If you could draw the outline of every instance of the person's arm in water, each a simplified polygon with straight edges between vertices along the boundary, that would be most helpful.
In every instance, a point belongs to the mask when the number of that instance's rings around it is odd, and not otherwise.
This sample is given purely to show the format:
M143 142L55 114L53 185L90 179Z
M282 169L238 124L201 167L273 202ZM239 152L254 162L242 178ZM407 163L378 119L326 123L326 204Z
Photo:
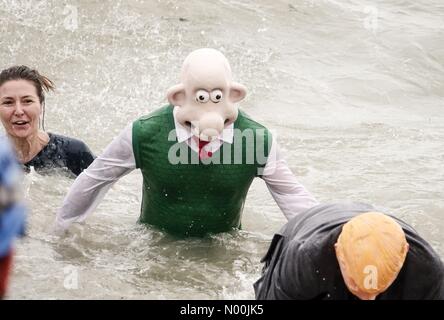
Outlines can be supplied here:
M408 255L406 265L408 271L403 289L408 292L407 299L420 300L444 300L444 264L439 255L434 250L431 245L422 238L417 235L412 239L410 239L410 246Z
M432 300L444 300L444 276L442 268L441 271L437 277L435 284L434 290L431 290L430 292L430 296L426 298Z
M271 194L286 217L289 220L296 215L314 206L319 204L316 200L306 189L303 185L299 183L294 175L289 168L287 163L281 154L275 138L273 140L268 159L261 178L265 181L268 188Z
M67 151L67 163L68 169L72 172L77 176L84 170L94 161L95 157L87 145L82 141L76 139L72 139L69 144L69 147Z
M292 241L287 239L287 242L284 246L284 235L276 234L268 251L262 262L265 262L266 266L263 271L262 278L254 284L256 299L261 300L314 300L323 299L324 297L319 290L319 284L315 272L316 272L311 260L309 252L301 247L300 241Z
M132 171L136 167L132 145L132 124L126 127L106 148L102 155L95 159L92 164L77 177L64 200L62 207L58 210L56 220L57 229L66 229L74 222L79 222L84 220L88 214L94 211L109 189L118 179Z

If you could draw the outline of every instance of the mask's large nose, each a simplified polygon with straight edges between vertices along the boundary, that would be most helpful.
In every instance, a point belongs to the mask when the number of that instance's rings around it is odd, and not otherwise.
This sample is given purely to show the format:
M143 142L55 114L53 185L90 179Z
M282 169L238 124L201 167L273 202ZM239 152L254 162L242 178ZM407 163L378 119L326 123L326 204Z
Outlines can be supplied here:
M198 135L200 140L211 141L215 139L222 133L224 126L224 120L219 114L215 113L210 113L204 115L199 121L194 129L196 130L195 134Z

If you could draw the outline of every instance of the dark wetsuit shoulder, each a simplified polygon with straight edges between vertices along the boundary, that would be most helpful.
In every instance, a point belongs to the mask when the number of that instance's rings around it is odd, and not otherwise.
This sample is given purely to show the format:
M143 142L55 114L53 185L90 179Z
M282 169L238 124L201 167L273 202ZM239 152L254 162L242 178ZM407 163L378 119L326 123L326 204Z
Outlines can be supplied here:
M50 140L46 146L30 161L24 164L24 166L28 171L31 166L38 172L44 173L56 169L67 169L72 173L77 176L93 162L94 158L93 154L85 143L77 139L49 133Z

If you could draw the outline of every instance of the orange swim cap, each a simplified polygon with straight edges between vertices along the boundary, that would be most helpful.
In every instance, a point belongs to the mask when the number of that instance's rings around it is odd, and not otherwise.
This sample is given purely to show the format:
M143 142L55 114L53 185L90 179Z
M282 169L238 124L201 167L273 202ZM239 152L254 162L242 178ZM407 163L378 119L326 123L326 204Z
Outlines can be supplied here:
M342 231L338 239L336 251L338 257L345 269L341 267L342 273L346 272L347 276L352 279L359 291L371 294L378 294L385 291L393 282L401 269L406 257L408 247L404 232L401 227L393 218L378 212L369 212L357 216L353 218L343 226Z

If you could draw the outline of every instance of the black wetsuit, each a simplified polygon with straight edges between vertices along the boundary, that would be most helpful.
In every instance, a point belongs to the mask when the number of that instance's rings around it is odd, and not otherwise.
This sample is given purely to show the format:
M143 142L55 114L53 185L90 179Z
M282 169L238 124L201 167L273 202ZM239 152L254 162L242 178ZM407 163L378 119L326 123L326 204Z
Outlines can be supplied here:
M274 238L266 255L262 260L265 264L262 277L254 284L256 299L329 299L352 300L358 299L347 288L343 279L336 256L334 246L336 242L344 224L357 215L365 212L376 211L374 207L364 204L352 203L347 204L319 205L306 211L290 220ZM404 231L410 247L404 264L397 278L386 291L378 295L377 299L385 300L390 299L444 299L444 265L437 254L426 241L417 234L414 229L395 217L392 217L400 224Z
M30 161L23 165L25 170L29 172L31 166L33 166L36 172L43 173L48 173L48 172L58 168L63 169L67 169L72 173L77 176L93 162L94 156L85 143L77 139L67 137L50 133L48 133L50 139L48 144Z

